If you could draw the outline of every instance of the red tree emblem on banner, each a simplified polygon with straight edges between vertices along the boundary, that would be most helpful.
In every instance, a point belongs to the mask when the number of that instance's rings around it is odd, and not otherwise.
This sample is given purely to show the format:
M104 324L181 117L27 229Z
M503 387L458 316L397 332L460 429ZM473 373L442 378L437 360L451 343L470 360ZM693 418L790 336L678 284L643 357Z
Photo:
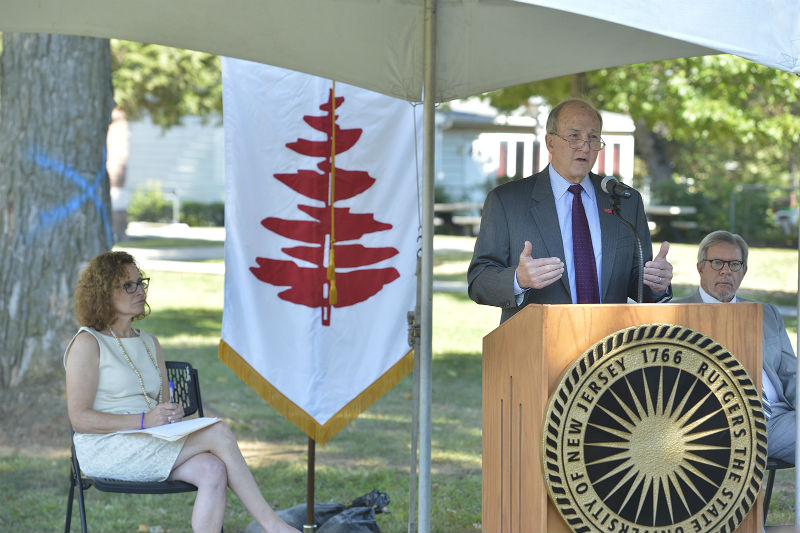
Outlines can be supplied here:
M377 221L371 213L351 213L349 208L334 206L336 202L351 198L367 190L376 181L367 172L341 169L335 166L335 155L347 151L357 143L363 130L359 128L343 129L337 124L336 109L345 101L344 97L336 97L331 89L328 101L319 108L327 114L320 116L304 115L303 120L314 129L326 134L326 140L316 141L301 138L286 144L287 148L305 156L323 158L317 165L319 171L302 169L292 174L274 174L274 177L298 193L323 204L317 206L298 204L297 208L315 220L290 220L273 217L264 218L261 223L267 229L284 237L308 244L281 249L285 254L315 266L300 266L293 261L256 257L259 266L250 269L259 280L273 285L290 287L277 295L282 299L296 304L322 308L322 325L330 325L331 307L351 306L367 299L378 292L386 285L400 276L395 268L363 268L396 255L399 251L392 247L369 248L357 243L341 244L341 241L356 241L366 234L392 229L392 225Z

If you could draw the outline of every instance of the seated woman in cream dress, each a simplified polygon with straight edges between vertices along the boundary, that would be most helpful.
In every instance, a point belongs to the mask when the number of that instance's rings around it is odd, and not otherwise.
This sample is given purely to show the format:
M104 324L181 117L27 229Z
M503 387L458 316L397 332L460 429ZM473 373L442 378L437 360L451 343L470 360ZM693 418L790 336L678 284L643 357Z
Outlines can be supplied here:
M146 300L148 279L144 279L132 256L124 252L106 252L94 258L82 273L75 291L76 316L82 327L69 344L64 355L66 374L68 414L73 428L75 449L82 469L87 475L135 481L182 480L197 486L197 494L192 514L193 531L221 531L228 487L234 491L264 532L297 532L277 516L265 500L242 456L235 437L229 427L221 420L176 441L167 441L141 433L120 434L116 431L145 428L180 421L183 415L182 407L169 401L167 373L160 345L155 337L132 327L133 320L144 318L150 312Z

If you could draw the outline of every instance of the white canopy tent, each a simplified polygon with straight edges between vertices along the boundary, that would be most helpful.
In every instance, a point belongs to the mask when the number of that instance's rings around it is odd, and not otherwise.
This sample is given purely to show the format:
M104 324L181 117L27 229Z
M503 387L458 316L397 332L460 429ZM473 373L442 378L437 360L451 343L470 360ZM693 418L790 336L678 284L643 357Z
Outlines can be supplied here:
M796 0L730 3L722 0L654 2L627 0L596 2L584 0L432 0L429 13L436 18L432 100L442 102L524 82L611 66L724 52L787 71L800 70L800 19ZM329 78L411 101L422 101L425 71L425 0L137 0L1 0L0 5L0 31L59 33L117 38L163 44L256 61Z
M434 104L520 83L612 66L717 53L731 53L787 72L800 72L800 6L796 0L771 0L733 3L723 0L673 0L669 2L558 0L171 0L0 0L0 31L55 33L108 37L161 44L261 62L333 79L411 101L424 101L422 270L419 294L421 340L418 355L420 363L420 460L418 530L430 531L430 462L433 227Z

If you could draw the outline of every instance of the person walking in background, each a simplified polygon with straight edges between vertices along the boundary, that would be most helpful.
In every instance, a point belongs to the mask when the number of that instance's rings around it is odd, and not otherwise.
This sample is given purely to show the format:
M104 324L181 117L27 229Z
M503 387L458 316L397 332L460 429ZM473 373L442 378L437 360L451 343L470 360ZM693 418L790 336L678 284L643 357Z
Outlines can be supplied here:
M795 460L796 410L796 369L797 361L781 315L776 306L762 302L763 312L762 391L765 415L767 416L768 456L793 464ZM729 303L754 301L738 297L736 293L747 271L748 245L741 236L720 230L707 235L700 241L697 257L697 269L700 276L700 285L694 294L685 298L675 299L672 303Z

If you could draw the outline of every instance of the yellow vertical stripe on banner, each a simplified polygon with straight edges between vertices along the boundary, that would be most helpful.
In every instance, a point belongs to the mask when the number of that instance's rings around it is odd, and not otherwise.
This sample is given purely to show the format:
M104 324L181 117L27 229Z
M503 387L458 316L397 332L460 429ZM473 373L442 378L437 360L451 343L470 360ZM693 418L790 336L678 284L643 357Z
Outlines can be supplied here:
M331 161L329 191L329 201L331 217L330 224L330 235L329 264L327 272L327 278L330 284L329 291L329 302L331 306L335 306L338 301L338 292L336 284L336 277L334 251L335 237L335 180L336 134L336 103L335 80L333 80L331 91L331 112L332 116L331 127Z
M323 445L363 412L413 370L414 353L411 349L389 369L329 419L324 425L319 423L304 410L284 395L262 376L242 357L223 340L220 340L218 353L221 360L247 385L275 409L317 443Z

